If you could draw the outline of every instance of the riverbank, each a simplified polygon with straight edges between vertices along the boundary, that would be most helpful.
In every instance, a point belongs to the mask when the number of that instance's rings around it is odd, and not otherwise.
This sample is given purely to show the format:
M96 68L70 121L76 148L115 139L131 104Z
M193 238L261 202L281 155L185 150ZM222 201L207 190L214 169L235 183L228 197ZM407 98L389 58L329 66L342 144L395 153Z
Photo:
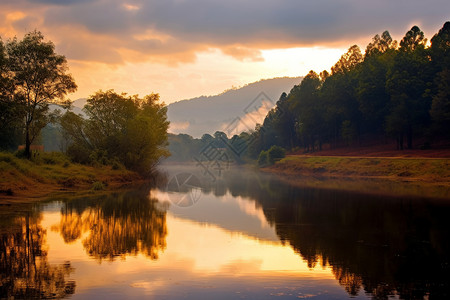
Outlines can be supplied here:
M374 178L404 181L418 181L450 184L450 159L446 158L425 158L403 157L359 157L337 156L319 156L297 155L290 155L277 162L273 165L263 170L276 173L310 175L318 175L326 177L369 178Z
M432 197L450 199L450 158L388 157L365 157L331 156L290 155L270 166L262 169L262 171L281 175L293 183L324 188L347 190L363 190L370 193Z
M139 174L122 168L114 168L110 166L89 166L72 163L61 154L56 153L48 154L42 154L42 156L32 160L22 159L15 156L9 153L0 153L0 204L34 201L58 193L91 193L106 190L111 190L118 189L127 185L136 184L145 181Z

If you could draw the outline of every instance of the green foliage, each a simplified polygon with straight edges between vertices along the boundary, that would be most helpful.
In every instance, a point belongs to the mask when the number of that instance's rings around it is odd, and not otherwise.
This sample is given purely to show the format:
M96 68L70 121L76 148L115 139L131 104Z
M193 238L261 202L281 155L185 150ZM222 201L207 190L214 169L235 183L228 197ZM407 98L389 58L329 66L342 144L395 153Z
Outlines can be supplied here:
M41 130L51 121L52 117L48 112L49 103L62 100L67 93L75 91L77 87L71 75L67 73L67 62L65 57L55 53L55 45L51 42L45 42L44 37L40 32L34 31L25 35L21 41L16 38L10 40L4 45L0 43L0 100L2 108L9 114L4 116L2 110L1 122L10 124L6 130L6 132L13 133L19 128L24 130L25 140L25 155L29 158L31 157L30 146L39 135ZM9 140L9 144L13 146L14 142ZM5 131L3 130L1 136L3 136Z
M260 152L258 159L258 166L263 167L265 167L273 164L277 161L285 157L286 152L285 149L279 146L275 145L271 146L269 150L265 151L264 150Z
M167 109L164 105L159 103L159 95L155 94L148 95L141 99L136 96L128 96L124 94L118 94L111 90L105 92L99 91L88 99L84 110L89 118L85 119L71 112L67 112L60 119L60 124L68 144L67 153L75 162L99 165L113 164L118 168L123 165L127 168L138 172L143 175L149 175L160 158L169 156L169 152L164 148L167 144L167 131L169 123L166 116Z
M407 148L412 148L414 139L420 138L430 145L430 141L449 137L450 117L449 90L450 58L450 22L446 22L443 27L431 40L431 47L427 48L425 35L417 26L413 26L405 35L399 44L393 40L387 31L375 36L366 48L364 56L357 45L351 46L348 50L331 69L331 75L325 71L318 74L311 70L299 85L294 86L288 95L283 95L261 125L257 125L254 131L250 133L252 142L248 149L249 155L255 159L259 156L265 164L264 154L260 151L267 151L272 144L292 149L303 146L307 152L321 150L322 144L327 143L333 148L369 141L373 139L385 141L387 137L395 138L399 149L403 149L405 139Z
M436 123L438 128L444 129L444 133L443 131L442 134L449 134L450 122L450 69L446 69L439 73L437 78L438 82L438 90L437 94L433 97L431 110L430 112L433 119Z
M268 151L264 151L264 150L260 152L258 159L258 166L263 167L270 165L270 162L268 153Z
M276 161L285 157L286 153L285 149L279 146L273 145L267 152L269 160L270 163L272 164Z

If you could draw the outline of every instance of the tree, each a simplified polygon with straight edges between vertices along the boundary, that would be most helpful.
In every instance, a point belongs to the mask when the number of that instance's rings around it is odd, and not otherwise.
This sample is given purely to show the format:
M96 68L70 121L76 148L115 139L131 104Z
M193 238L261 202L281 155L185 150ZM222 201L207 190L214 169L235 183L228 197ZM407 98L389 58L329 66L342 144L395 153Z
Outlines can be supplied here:
M126 126L125 135L122 135L121 142L121 150L118 156L127 167L144 175L148 175L152 172L154 167L159 161L161 157L167 157L171 154L166 150L167 142L167 132L169 124L167 120L167 108L163 103L159 103L159 94L151 94L144 97L142 100L136 98L138 112L135 116L129 119Z
M392 66L395 58L397 42L392 40L388 31L384 31L381 36L377 35L372 39L372 42L366 48L364 60L359 69L358 73L356 93L359 105L359 109L363 117L363 129L366 133L375 134L382 134L390 96L386 90L386 80L388 71Z
M72 76L67 73L68 70L66 58L62 55L55 54L55 45L50 41L45 43L43 34L37 31L33 31L25 35L21 42L15 38L7 42L6 47L8 64L8 68L14 88L12 100L22 106L24 111L23 122L23 126L25 133L25 155L30 158L30 146L42 129L49 121L48 115L49 103L58 101L62 102L66 94L75 91L77 87Z
M450 125L450 45L450 22L446 22L436 35L435 34L431 40L430 54L435 74L436 90L433 94L432 104L430 112L431 116L433 119L436 130L439 134L443 133L448 135L448 129Z
M69 111L61 117L60 124L63 130L63 134L69 138L71 142L68 148L67 152L72 159L81 163L93 163L108 164L118 160L129 169L136 171L143 175L150 175L154 166L161 157L170 155L165 148L167 144L167 131L169 123L167 119L167 108L163 103L159 103L159 94L153 94L147 95L142 99L137 96L129 96L109 90L105 92L100 91L89 97L84 108L88 118L86 120Z
M298 125L297 131L300 136L307 151L309 150L314 151L316 141L319 142L319 149L322 141L321 137L323 120L323 107L321 107L321 101L319 93L322 83L320 77L314 71L310 71L297 88L292 90L290 95L291 109L296 116Z
M352 70L357 65L363 61L363 57L360 48L356 45L352 45L345 54L343 54L339 60L331 69L333 75L339 73L345 74L346 73Z
M413 26L405 35L400 44L399 52L395 59L394 63L388 74L386 84L386 88L390 96L389 112L386 118L386 128L388 132L396 136L399 142L399 148L403 149L403 136L406 135L408 149L412 148L413 135L414 129L420 129L425 128L429 120L429 111L431 104L431 98L426 92L428 85L432 80L429 65L429 57L425 47L426 40L423 33L417 26Z
M426 43L426 39L423 32L422 32L418 26L413 26L405 35L401 41L399 50L405 52L411 52L415 50L419 47L423 47Z
M384 53L389 50L398 48L397 47L397 41L393 40L388 31L384 31L380 37L378 34L374 36L371 43L370 42L366 48L365 54L365 58L374 54L380 54Z
M276 130L280 141L280 145L289 149L293 149L296 144L296 137L295 122L296 124L295 116L292 112L289 107L289 99L287 93L282 93L282 94L276 104L276 110L275 114L274 126Z
M448 130L450 127L450 69L446 69L438 74L438 92L433 98L430 113L438 128L437 128L439 133L449 136Z
M439 69L442 70L450 67L450 22L446 22L442 28L440 29L438 33L434 35L431 41L430 53L432 61L434 64L438 65Z
M326 78L321 89L321 97L324 98L324 106L326 106L325 119L329 129L329 135L334 137L334 146L337 147L339 138L342 134L344 128L346 143L351 143L355 138L359 138L360 134L361 114L358 108L357 91L358 74L363 58L360 49L357 45L353 45L347 51L332 68L332 75Z
M0 38L0 129L0 149L5 150L16 148L19 143L20 136L20 124L23 113L22 107L17 103L13 101L14 86L12 83L11 73L8 68L8 61L6 47Z

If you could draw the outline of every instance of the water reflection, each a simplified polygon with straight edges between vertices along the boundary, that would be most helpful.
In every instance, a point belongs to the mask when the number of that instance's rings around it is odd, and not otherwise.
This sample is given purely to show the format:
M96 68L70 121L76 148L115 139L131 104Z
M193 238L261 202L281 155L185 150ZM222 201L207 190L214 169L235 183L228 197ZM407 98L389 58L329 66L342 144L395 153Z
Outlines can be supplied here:
M386 299L393 296L405 299L428 298L448 298L450 277L450 203L423 198L374 196L366 194L296 186L268 175L238 170L213 183L204 180L183 186L164 185L157 189L146 188L125 192L73 199L60 199L52 203L0 222L8 225L1 231L0 260L0 298L60 298L72 293L72 299L95 299L100 297L111 299L141 299L145 297L180 298L196 299L201 298L226 299L244 297L258 299L313 297L324 299L348 297ZM201 191L200 198L191 207L171 204L174 194L184 195L193 191ZM54 263L71 260L65 264ZM203 179L201 172L196 178ZM181 172L177 167L174 174Z
M0 228L0 299L47 299L62 298L75 292L75 282L66 278L74 271L69 262L59 265L50 264L47 258L46 231L40 224L40 213L36 211L30 211L21 216L15 216L3 223L8 223L8 228L4 227Z
M166 209L155 199L149 199L149 189L140 189L123 193L119 193L94 197L70 200L65 202L61 211L61 219L59 225L52 228L58 230L66 243L71 243L81 239L86 252L100 262L105 259L111 261L130 254L135 255L142 253L151 259L157 259L159 253L165 249L167 232L166 217Z
M421 198L396 198L329 190L299 187L261 174L242 172L235 172L221 182L227 184L224 192L224 185L210 185L209 191L221 195L228 192L235 197L247 197L255 200L261 207L268 222L273 225L280 240L290 245L312 269L319 262L325 266L330 266L335 277L351 297L357 295L363 291L371 294L375 298L384 299L391 295L398 295L404 299L413 299L426 297L449 298L450 278L450 207L448 203Z

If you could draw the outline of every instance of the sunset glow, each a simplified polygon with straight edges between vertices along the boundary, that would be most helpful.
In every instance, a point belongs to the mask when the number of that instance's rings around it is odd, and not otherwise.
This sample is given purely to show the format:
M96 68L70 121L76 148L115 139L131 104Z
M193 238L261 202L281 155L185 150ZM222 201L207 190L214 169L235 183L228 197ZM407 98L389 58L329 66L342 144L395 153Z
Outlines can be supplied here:
M449 3L443 0L433 6L418 1L414 6L424 6L413 10L396 3L385 1L367 4L351 1L340 3L325 0L314 4L297 1L275 4L270 1L239 3L232 1L220 5L215 1L125 1L121 0L101 1L65 1L63 5L56 1L43 1L20 0L16 1L3 1L0 5L0 34L3 39L18 37L35 29L41 31L45 37L55 43L57 52L68 57L70 71L78 84L78 91L68 96L73 100L88 96L100 89L144 95L153 92L160 93L162 100L167 103L203 95L214 95L232 87L236 87L263 79L288 76L305 76L311 68L317 72L329 69L351 45L357 43L363 50L375 34L389 29L393 37L398 39L415 23L425 32L430 34L436 31L446 19Z

